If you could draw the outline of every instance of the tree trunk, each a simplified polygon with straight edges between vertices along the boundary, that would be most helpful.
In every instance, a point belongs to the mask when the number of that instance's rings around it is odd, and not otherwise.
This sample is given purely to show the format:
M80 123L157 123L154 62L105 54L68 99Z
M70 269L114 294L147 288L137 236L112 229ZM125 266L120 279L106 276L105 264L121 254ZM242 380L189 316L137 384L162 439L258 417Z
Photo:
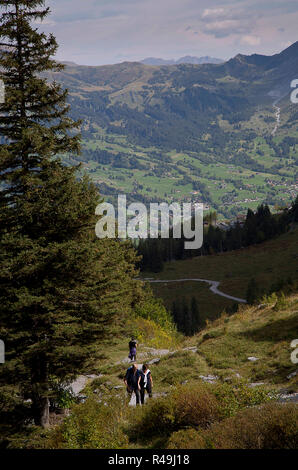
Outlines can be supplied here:
M49 404L50 406L48 395L49 386L48 383L48 364L44 353L40 353L33 359L31 367L32 367L32 414L35 424L36 425L45 428L49 427Z
M35 425L45 428L49 427L49 399L46 397L35 397L33 398L32 407L32 412L34 420Z

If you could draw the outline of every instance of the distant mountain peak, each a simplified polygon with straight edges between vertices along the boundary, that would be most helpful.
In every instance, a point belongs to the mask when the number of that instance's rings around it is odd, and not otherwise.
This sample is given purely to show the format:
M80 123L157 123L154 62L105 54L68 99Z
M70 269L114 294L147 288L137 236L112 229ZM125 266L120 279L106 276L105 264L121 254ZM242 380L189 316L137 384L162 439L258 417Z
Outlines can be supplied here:
M158 66L163 65L170 65L187 64L191 64L198 65L210 63L213 64L219 64L225 62L221 59L215 58L208 56L201 57L191 56L185 56L176 60L172 59L167 60L165 59L159 58L149 57L139 62L143 63L141 64L150 65L154 65Z

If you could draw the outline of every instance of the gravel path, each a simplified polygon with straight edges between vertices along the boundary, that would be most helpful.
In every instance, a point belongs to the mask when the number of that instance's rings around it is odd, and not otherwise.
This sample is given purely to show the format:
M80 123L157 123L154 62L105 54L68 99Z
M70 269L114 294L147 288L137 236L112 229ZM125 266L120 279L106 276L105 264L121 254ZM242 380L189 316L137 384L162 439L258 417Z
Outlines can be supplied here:
M229 295L224 293L218 289L220 282L218 281L214 281L205 279L195 278L180 279L170 280L157 280L149 278L145 278L144 280L151 283L163 283L184 282L204 282L209 284L210 286L210 290L215 294L235 301L236 302L242 303L246 303L246 300L244 299Z

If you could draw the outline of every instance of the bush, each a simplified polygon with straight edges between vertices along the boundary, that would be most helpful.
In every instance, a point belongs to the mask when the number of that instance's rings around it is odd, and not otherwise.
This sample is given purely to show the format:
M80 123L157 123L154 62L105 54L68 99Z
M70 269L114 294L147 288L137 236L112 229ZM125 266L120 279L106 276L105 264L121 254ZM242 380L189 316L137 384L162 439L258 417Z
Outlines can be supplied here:
M216 398L211 391L203 384L198 384L187 387L180 386L172 393L175 405L175 423L179 428L189 426L194 427L207 428L212 423L220 418L219 404Z
M159 325L152 320L146 319L141 317L137 317L129 322L127 326L131 332L131 334L138 338L139 343L146 343L146 345L157 348L169 348L176 345L179 340L179 335L175 330L170 328L168 329Z
M140 408L132 413L130 421L131 421L130 434L133 439L151 438L155 436L169 436L175 429L174 402L167 397L163 397L156 400L152 399L144 408Z
M77 401L75 395L72 390L71 387L66 384L64 384L56 381L51 384L51 389L54 396L51 400L51 404L52 408L57 409L67 409L69 408Z
M49 448L88 449L115 449L123 448L127 445L128 440L122 428L123 419L126 412L126 405L125 400L115 396L113 396L103 402L99 402L97 398L89 398L84 404L76 405L72 408L72 413L56 431L52 434L49 444Z
M204 436L207 447L213 447L222 449L226 448L245 449L295 449L298 445L298 430L297 426L298 418L298 410L296 405L292 404L278 404L268 404L262 407L248 409L243 411L233 418L229 418L213 426L208 433Z
M281 292L281 293L278 297L276 303L273 308L274 311L277 311L285 309L289 306L289 303L286 298L283 292Z
M216 397L219 403L221 415L223 417L229 417L234 415L242 409L248 407L256 406L262 404L269 402L275 398L274 394L261 386L249 388L246 383L240 381L236 384L220 384L212 386L212 390Z
M205 449L205 440L197 430L192 428L188 428L190 429L181 430L173 433L170 438L167 444L168 449Z
M167 448L172 449L205 449L209 448L222 449L296 449L298 445L298 430L297 426L298 418L298 410L296 404L278 404L267 404L262 407L257 407L243 410L236 416L224 420L219 423L213 424L208 430L202 431L191 429L174 433L168 441Z
M141 436L145 438L151 438L155 436L168 436L175 431L188 426L195 427L205 428L220 418L219 405L216 398L204 384L188 385L179 386L165 397L160 398L157 400L152 400L145 408L138 410L138 414L134 413L132 427L132 433L134 438Z

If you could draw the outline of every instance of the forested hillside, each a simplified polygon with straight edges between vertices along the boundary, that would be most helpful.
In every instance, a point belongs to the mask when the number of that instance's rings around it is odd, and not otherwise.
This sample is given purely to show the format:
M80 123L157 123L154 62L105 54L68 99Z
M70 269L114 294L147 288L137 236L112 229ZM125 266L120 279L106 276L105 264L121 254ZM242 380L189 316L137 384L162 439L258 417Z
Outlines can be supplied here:
M69 65L66 70L50 76L70 89L71 111L73 118L83 118L83 154L80 158L85 164L85 168L105 195L113 196L121 191L140 201L183 199L198 200L217 210L221 217L231 218L248 207L255 209L261 202L266 202L272 207L290 202L295 197L297 174L297 108L290 100L290 82L298 76L297 42L284 51L273 56L239 55L223 64L152 66L127 62L110 66L92 67ZM280 109L278 118L277 105Z

